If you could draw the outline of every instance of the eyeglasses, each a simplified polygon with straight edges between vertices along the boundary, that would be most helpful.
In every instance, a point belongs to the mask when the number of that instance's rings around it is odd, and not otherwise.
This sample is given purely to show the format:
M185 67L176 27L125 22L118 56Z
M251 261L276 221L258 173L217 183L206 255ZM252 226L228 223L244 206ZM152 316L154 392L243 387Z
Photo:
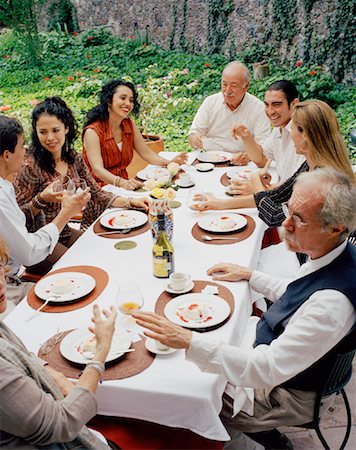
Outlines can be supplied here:
M308 223L304 222L300 217L292 213L288 204L289 203L282 203L282 209L285 216L287 219L290 215L294 223L295 227L299 228L304 227L308 225Z

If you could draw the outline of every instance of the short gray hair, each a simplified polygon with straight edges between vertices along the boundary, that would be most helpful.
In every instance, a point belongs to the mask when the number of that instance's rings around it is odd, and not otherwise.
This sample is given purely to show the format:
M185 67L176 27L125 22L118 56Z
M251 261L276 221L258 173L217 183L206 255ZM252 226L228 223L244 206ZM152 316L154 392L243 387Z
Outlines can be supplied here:
M238 70L241 69L243 73L243 76L245 80L246 84L250 82L250 72L246 65L243 63L239 61L232 61L226 65L223 71L223 73L228 69L234 69Z
M323 205L318 214L318 218L323 228L340 225L345 226L345 230L340 236L343 240L348 234L356 229L356 188L355 181L351 180L349 176L333 168L319 168L310 172L306 172L299 175L294 186L306 185L316 187L315 196L323 199Z

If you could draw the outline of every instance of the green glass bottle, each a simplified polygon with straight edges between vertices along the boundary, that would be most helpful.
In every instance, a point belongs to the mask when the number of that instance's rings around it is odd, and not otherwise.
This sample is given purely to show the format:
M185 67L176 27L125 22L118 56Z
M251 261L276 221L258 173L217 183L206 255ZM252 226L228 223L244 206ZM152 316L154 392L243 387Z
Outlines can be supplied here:
M153 273L155 277L162 278L168 278L171 273L174 272L174 250L172 245L167 236L165 228L165 216L163 212L159 212L157 215L158 229L158 234L157 239L154 245L152 250L153 262Z

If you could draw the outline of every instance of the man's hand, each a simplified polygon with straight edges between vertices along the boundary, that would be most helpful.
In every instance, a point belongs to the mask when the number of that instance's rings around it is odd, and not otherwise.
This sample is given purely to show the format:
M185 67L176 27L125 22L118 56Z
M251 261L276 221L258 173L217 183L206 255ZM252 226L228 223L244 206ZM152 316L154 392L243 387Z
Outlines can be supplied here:
M202 140L203 136L197 133L193 133L189 135L188 140L189 145L194 149L202 149L203 147L203 142Z
M239 152L235 154L234 155L231 161L231 164L239 166L243 166L248 164L251 160L247 154L248 153L243 152Z
M215 265L208 269L207 274L213 277L213 280L228 281L232 281L249 280L252 274L252 270L243 266L238 265L229 263L220 263Z
M69 380L68 380L63 373L59 372L50 366L46 364L45 368L47 371L51 376L54 382L60 390L64 396L67 396L72 388L76 385Z
M228 192L232 195L248 195L253 194L253 190L252 185L250 179L244 179L246 180L239 179L241 180L232 180L230 185L228 189Z
M240 125L236 125L231 131L232 136L236 139L240 138L242 139L247 138L252 136L250 132L246 126L241 124Z
M136 320L137 324L149 330L144 332L145 335L156 340L157 340L163 344L173 348L182 349L187 349L189 348L192 336L192 332L177 325L171 322L165 318L157 314L146 312L132 314Z
M67 191L63 191L61 210L67 214L71 217L81 213L83 209L91 198L91 195L88 187L86 189L74 194L68 193Z
M221 200L216 198L214 195L212 195L196 194L193 199L194 203L190 208L198 211L213 210L224 209L222 205L221 204Z

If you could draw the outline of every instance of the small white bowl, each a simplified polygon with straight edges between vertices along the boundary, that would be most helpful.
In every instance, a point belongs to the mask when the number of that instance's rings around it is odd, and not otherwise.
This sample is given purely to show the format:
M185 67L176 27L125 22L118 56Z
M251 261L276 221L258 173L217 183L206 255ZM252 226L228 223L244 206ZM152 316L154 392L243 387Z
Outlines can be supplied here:
M199 163L195 165L195 167L198 171L202 172L206 172L210 171L214 169L214 164L210 163Z

